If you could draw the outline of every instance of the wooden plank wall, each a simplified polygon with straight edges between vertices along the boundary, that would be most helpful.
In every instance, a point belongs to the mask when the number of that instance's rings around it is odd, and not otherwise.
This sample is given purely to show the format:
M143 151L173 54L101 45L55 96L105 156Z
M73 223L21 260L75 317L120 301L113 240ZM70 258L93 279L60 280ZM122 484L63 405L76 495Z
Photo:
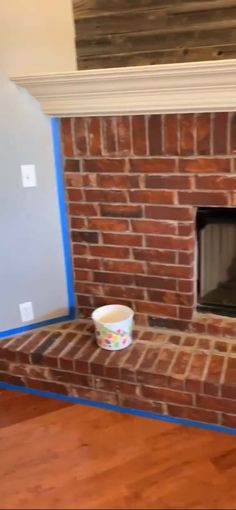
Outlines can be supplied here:
M79 69L100 68L178 62L236 58L236 0L77 0L73 0L76 29L76 40Z

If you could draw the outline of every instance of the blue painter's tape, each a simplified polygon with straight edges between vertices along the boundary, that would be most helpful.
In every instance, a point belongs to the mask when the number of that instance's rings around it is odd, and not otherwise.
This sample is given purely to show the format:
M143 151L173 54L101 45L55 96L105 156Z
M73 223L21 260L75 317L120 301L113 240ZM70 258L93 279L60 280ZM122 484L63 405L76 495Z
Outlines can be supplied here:
M3 388L16 391L48 398L52 398L72 403L77 403L107 410L119 412L135 416L153 419L164 422L174 423L176 424L195 427L206 430L225 433L233 435L236 435L236 429L214 424L210 424L186 419L163 415L149 411L140 410L96 401L89 400L71 396L56 394L56 393L29 388L13 385L6 383L0 381L0 388Z
M63 244L63 249L65 268L66 281L67 285L68 314L32 324L25 325L20 327L0 332L0 338L10 336L53 324L70 320L75 319L75 302L73 288L73 275L71 257L70 251L69 234L67 222L65 200L63 177L62 161L60 147L60 139L59 120L55 118L51 118L51 125L53 145L57 190L59 206L60 220Z
M54 154L58 194L60 214L61 228L62 232L65 266L66 279L67 283L68 305L69 314L68 315L68 320L72 320L75 316L75 302L73 286L73 275L71 258L70 249L69 234L67 222L65 199L63 176L62 162L60 146L60 137L59 120L53 117L51 120L53 139Z

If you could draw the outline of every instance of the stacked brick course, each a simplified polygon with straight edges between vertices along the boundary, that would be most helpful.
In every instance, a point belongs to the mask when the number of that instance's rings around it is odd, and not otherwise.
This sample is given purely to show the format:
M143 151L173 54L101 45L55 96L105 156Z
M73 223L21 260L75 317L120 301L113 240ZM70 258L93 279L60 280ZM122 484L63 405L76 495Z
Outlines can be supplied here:
M67 198L72 244L75 287L79 312L87 317L95 307L116 301L130 306L135 310L137 324L165 327L234 337L236 333L236 320L196 313L197 296L196 289L196 236L195 219L197 206L235 206L236 199L236 114L220 113L204 113L200 114L135 116L91 118L66 118L61 120L61 129Z
M236 343L231 340L217 339L200 335L150 329L136 328L134 332L134 342L129 348L118 352L105 351L97 348L90 323L85 321L75 321L65 324L60 324L0 341L0 381L15 385L103 402L133 408L204 422L236 427Z

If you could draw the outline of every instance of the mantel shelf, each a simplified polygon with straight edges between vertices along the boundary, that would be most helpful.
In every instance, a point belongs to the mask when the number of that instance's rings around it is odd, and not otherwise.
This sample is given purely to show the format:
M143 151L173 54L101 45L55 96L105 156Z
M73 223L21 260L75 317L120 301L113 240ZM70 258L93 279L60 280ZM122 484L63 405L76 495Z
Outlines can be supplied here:
M88 116L138 114L192 112L217 111L233 111L236 107L236 60L225 60L221 61L215 61L159 65L69 72L64 73L14 77L12 79L16 84L24 88L39 101L44 112L52 116Z

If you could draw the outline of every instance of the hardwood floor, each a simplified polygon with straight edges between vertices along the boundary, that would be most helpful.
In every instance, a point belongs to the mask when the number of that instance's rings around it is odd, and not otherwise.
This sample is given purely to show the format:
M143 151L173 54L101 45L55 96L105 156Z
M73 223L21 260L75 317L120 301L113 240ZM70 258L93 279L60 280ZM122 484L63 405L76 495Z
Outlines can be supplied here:
M162 509L207 509L213 508L236 509L236 437L224 434L152 420L54 400L7 391L1 391L0 396L0 505L1 509L110 509Z

